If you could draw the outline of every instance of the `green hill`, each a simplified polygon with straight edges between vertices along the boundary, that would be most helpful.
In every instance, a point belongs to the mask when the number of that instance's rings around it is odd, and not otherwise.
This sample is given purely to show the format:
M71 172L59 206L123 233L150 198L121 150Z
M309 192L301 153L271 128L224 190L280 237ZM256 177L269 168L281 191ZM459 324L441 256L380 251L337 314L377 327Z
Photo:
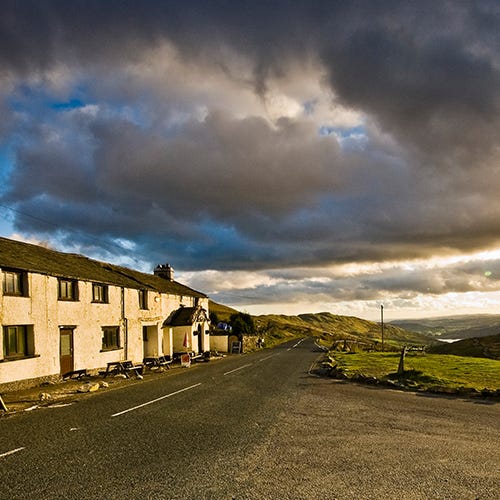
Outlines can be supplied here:
M209 299L209 314L216 313L218 321L228 322L231 315L238 312L237 310L232 308L215 302Z
M262 315L254 318L259 329L265 336L274 339L308 335L320 338L326 346L338 341L350 341L368 345L374 348L381 343L381 327L379 323L348 316L335 315L328 312L310 314L301 314L297 316L275 315ZM384 328L384 342L388 348L392 346L397 347L403 344L424 345L432 343L432 339L419 333L411 332L393 325L387 324Z
M476 338L470 338L451 343L441 343L434 345L430 348L430 352L441 354L451 354L459 356L482 357L500 360L500 334L480 337Z

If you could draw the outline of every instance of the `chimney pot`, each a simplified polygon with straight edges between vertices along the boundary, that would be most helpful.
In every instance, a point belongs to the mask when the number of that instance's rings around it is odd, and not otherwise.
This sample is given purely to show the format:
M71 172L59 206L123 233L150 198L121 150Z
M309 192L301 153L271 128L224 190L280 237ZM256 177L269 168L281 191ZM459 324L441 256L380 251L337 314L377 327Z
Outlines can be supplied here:
M155 267L154 271L154 275L170 281L173 281L174 277L174 271L172 267L167 263L168 264L162 265L160 264Z

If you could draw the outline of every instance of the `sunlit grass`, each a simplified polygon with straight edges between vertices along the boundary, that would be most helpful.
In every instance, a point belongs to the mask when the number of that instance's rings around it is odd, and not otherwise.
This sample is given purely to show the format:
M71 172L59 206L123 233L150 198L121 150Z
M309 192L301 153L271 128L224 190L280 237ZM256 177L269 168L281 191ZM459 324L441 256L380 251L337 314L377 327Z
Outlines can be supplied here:
M439 386L450 389L457 388L464 388L481 390L485 389L494 390L500 389L500 361L483 358L465 357L449 355L411 353L406 354L404 366L406 380L410 380L426 388ZM398 353L376 353L372 352L352 353L332 352L331 355L339 367L353 374L361 374L382 380L395 377L398 368L400 356Z

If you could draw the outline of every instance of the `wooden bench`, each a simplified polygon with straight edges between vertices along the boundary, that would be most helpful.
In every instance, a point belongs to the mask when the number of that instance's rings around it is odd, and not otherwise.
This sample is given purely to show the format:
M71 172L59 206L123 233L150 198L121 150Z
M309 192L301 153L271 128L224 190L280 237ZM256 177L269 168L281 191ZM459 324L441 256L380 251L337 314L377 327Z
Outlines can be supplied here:
M126 375L131 372L133 372L136 376L137 377L142 377L143 369L143 364L135 365L131 362L129 362L124 365L125 372L126 370Z
M168 356L162 355L164 356L157 356L145 357L143 361L144 365L145 366L151 369L151 368L156 367L165 367L170 370L170 364L171 364L173 360Z
M105 379L109 374L123 374L127 378L129 378L129 373L132 372L137 376L142 376L143 365L134 365L129 359L124 361L118 361L108 362L106 371L102 373Z
M75 379L80 379L84 377L89 376L87 369L78 369L80 370L75 370L68 372L63 375L63 380L77 378Z

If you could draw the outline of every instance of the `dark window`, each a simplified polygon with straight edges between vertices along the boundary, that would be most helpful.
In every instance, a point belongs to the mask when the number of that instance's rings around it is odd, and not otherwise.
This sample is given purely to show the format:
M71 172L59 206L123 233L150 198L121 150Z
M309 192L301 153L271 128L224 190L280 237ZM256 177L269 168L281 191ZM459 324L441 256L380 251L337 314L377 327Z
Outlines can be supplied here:
M28 292L27 273L21 271L17 271L5 270L3 273L3 291L4 295L21 296L28 296Z
M93 302L100 303L107 303L109 302L108 295L108 287L107 285L94 283L92 288L93 294Z
M138 291L139 301L139 305L140 309L148 309L148 291L146 290L140 290Z
M102 330L103 334L102 343L102 350L112 350L120 348L120 335L118 326L112 326L108 327L103 327Z
M11 326L5 326L3 329L3 354L5 359L12 359L25 357L33 354L33 328L29 325L15 325Z
M74 280L68 279L59 279L58 284L58 296L59 300L76 301L78 300L78 282Z

